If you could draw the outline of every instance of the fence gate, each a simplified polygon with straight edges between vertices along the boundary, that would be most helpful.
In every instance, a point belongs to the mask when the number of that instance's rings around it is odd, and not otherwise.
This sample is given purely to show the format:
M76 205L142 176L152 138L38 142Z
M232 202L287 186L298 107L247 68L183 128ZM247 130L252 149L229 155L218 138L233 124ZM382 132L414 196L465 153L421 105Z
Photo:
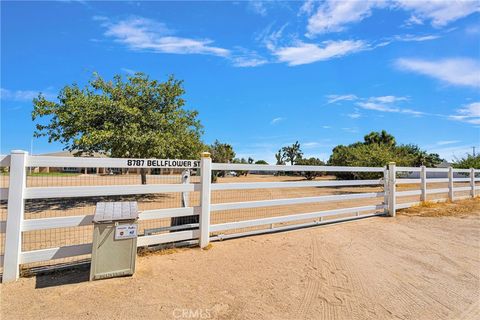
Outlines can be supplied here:
M396 167L393 163L386 167L352 167L261 165L212 163L209 153L202 154L201 160L136 159L30 156L24 151L12 151L11 155L0 156L0 164L2 168L0 239L0 266L3 265L3 282L16 280L24 269L53 266L88 260L91 252L92 232L92 219L96 201L137 201L140 209L138 247L185 241L205 248L210 242L235 237L384 215L394 216L397 209L419 204L423 201L443 201L476 196L479 170L469 169ZM305 172L322 176L309 182L303 178ZM233 172L237 175L225 175Z

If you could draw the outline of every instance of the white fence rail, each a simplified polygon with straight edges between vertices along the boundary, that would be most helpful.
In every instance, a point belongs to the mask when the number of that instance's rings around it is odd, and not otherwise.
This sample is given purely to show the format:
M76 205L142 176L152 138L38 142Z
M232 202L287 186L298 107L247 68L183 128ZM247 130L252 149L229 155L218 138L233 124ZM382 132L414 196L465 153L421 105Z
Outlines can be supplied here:
M184 160L86 158L73 158L30 156L24 151L12 151L11 155L0 156L0 166L9 167L9 186L0 188L0 200L8 200L8 213L6 221L0 221L0 233L5 233L5 249L4 256L0 256L0 262L3 266L3 282L19 279L19 265L30 263L91 254L91 243L71 245L22 252L22 236L23 232L64 228L72 228L91 225L93 214L60 217L25 219L25 199L69 198L166 193L177 193L200 192L200 205L163 209L143 210L138 218L142 221L147 220L199 216L198 229L143 236L138 238L138 247L187 240L197 240L202 248L208 245L210 241L236 236L314 225L351 220L386 214L395 217L396 210L416 205L429 200L429 194L448 193L448 199L431 199L438 202L476 196L479 170L465 169L415 167L396 167L393 162L387 167L281 166L275 165L226 164L212 163L209 154L203 154L200 161ZM48 187L26 187L27 168L33 166L71 167L160 168L195 168L201 171L200 183L169 184L88 186ZM324 172L355 172L380 174L384 178L365 180L340 180L277 182L220 183L212 184L211 177L212 171L303 172L307 171ZM383 192L369 192L235 202L212 203L211 195L213 191L325 187L357 187L360 186L383 186ZM333 209L219 223L211 224L211 214L221 211L294 205L376 198L380 199L378 204ZM265 226L265 228L225 235L223 231ZM427 172L444 172L449 178L437 178L427 179ZM420 201L397 203L398 199L420 195ZM397 187L411 184L420 186L414 190L396 191ZM406 172L419 172L420 179L401 178ZM448 183L448 188L427 188L432 183ZM468 196L457 196L455 192L469 192ZM454 178L454 173L465 175L459 178ZM455 183L469 184L456 187Z

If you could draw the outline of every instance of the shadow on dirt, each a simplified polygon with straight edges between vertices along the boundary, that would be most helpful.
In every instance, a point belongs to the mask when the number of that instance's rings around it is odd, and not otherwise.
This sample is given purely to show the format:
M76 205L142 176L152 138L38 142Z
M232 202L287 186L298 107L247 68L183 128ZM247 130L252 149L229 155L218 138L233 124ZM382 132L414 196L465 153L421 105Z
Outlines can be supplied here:
M85 263L85 264L78 265L67 269L43 272L36 275L36 283L35 288L38 289L73 284L80 283L89 281L90 271L90 264Z

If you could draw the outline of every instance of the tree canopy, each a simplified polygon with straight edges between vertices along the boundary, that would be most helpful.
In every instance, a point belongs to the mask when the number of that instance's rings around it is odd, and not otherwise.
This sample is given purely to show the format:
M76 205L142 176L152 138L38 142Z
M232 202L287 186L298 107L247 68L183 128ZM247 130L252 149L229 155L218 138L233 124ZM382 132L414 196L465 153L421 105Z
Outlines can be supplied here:
M363 166L367 167L384 166L393 161L400 166L417 166L424 165L430 167L437 165L442 161L438 154L432 153L428 153L417 146L412 144L402 145L397 145L393 136L384 131L380 132L373 132L365 136L363 142L357 142L347 146L339 145L334 148L328 162L329 165L338 166ZM338 173L337 176L344 179L353 178L365 178L374 177L376 174L362 173Z
M65 149L80 155L84 153L91 154L95 152L104 153L117 158L176 158L193 159L198 157L204 146L201 140L203 128L197 117L198 111L185 109L183 82L171 76L164 82L153 80L143 73L137 73L124 79L118 74L109 82L96 73L84 88L80 88L77 84L67 85L58 93L58 101L50 101L40 94L33 102L32 120L37 121L34 137L48 136L48 142L57 141L65 145ZM146 171L142 168L142 184L146 184Z
M299 159L296 163L296 165L315 166L321 166L325 165L325 163L319 159L314 157L310 157L312 158L305 158ZM306 171L301 174L308 180L312 180L316 178L318 176L324 175L325 173L326 172L312 171Z
M228 163L232 162L236 155L231 145L226 143L221 143L220 141L216 140L215 140L213 144L209 146L209 152L211 153L211 157L213 162L222 163Z
M284 152L283 154L282 149L279 149L277 153L275 154L276 164L277 165L285 165L285 161Z
M295 142L295 143L290 146L283 147L281 150L282 150L283 154L282 158L286 161L290 162L291 165L294 165L296 161L297 161L302 158L303 154L301 150L300 145L298 141Z
M32 120L47 120L36 124L35 137L47 136L49 142L56 141L63 143L68 150L83 153L104 152L113 157L152 158L197 158L204 147L201 141L203 130L197 111L185 109L183 82L170 76L166 82L153 81L144 73L136 73L125 80L119 75L114 76L113 80L107 81L96 73L83 89L76 84L66 86L58 93L58 102L47 100L42 94L33 100Z
M453 164L453 167L457 168L466 169L474 168L475 169L480 169L480 155L467 154L465 157L460 158L456 158Z
M376 143L377 144L381 144L390 146L394 146L396 145L396 141L393 135L389 134L384 130L380 131L382 132L372 132L364 136L364 144L372 144Z
M218 163L231 163L234 159L236 155L231 145L226 143L222 143L216 139L213 144L208 147L209 151L211 154L212 161ZM212 171L212 181L216 181L218 177L225 177L225 171Z

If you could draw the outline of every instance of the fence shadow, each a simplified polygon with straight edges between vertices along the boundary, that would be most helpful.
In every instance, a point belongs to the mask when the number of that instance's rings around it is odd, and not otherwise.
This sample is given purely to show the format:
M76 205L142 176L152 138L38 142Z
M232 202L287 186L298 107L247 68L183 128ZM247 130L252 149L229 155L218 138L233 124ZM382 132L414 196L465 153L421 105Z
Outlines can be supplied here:
M36 274L36 283L35 288L38 289L73 284L80 283L89 281L90 271L90 264L83 264L71 268L62 270L54 271L50 271L40 274Z
M154 202L162 199L171 198L173 197L171 195L163 194L141 194L137 195L104 196L95 197L73 198L63 198L41 199L37 199L27 200L25 204L25 213L38 213L51 210L54 211L62 211L75 208L80 208L84 207L95 206L97 202L110 201L127 201L150 202Z

